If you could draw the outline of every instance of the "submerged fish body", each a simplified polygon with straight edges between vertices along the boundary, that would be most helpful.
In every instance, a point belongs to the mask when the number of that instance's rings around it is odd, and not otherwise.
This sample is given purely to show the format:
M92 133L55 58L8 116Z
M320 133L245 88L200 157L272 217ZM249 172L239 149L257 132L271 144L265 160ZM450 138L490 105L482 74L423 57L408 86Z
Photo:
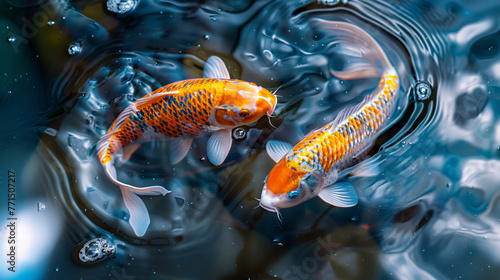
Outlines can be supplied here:
M220 58L212 56L207 61L204 71L204 78L186 80L172 83L150 93L131 104L119 115L110 127L107 134L103 136L97 145L98 155L101 162L109 179L119 186L124 198L125 204L130 213L130 223L136 235L140 236L144 235L150 222L148 211L138 195L164 195L171 192L160 186L142 187L140 188L118 181L114 164L115 159L128 160L133 152L144 142L159 140L173 139L172 144L173 148L170 154L170 160L174 165L185 157L190 148L193 138L206 133L212 133L207 145L207 157L212 164L219 165L224 161L230 149L232 142L231 129L238 126L252 124L263 116L270 117L274 110L277 101L275 96L267 90L253 83L238 80L230 79L228 71Z
M355 57L353 61L345 70L334 72L336 76L345 79L372 77L376 76L380 77L380 84L373 93L365 97L361 103L349 108L343 109L332 122L311 133L304 139L294 146L280 141L269 141L267 145L267 152L277 163L267 177L261 195L260 206L269 211L280 213L279 209L295 206L311 198L318 196L327 203L340 207L350 207L356 205L358 201L358 197L353 187L350 183L336 181L351 171L351 167L365 157L379 133L383 130L394 111L399 94L398 90L399 86L397 73L388 60L384 52L371 36L356 26L347 23L322 21L339 34L346 41L339 45L340 51ZM369 175L372 170L362 164L354 170L359 174ZM378 65L383 65L383 70L379 69Z

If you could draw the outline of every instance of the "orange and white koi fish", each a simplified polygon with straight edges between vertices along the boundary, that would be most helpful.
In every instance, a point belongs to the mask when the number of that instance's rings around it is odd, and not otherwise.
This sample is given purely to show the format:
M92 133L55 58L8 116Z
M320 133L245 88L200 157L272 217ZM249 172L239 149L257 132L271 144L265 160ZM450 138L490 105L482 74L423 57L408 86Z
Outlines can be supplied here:
M259 205L268 211L276 212L280 219L279 209L291 207L317 196L329 204L340 207L350 207L358 204L358 197L354 188L350 183L336 181L358 167L351 167L365 157L377 137L384 128L395 109L398 96L398 77L396 71L390 63L384 52L375 40L363 30L349 23L317 20L320 24L325 25L339 37L338 46L338 52L351 57L344 71L333 71L334 75L342 79L348 79L370 77L381 77L378 88L360 103L352 107L343 109L332 122L311 133L304 139L294 146L280 141L269 141L266 146L267 151L270 157L277 162L267 177L262 192ZM360 165L357 174L368 175L373 175L374 168Z
M169 84L146 95L128 106L116 119L109 129L107 134L103 136L97 145L98 156L109 179L119 186L123 196L125 204L130 213L129 222L137 236L144 235L150 222L149 214L143 202L137 195L164 195L171 192L160 186L153 186L140 188L118 181L114 163L115 157L127 161L142 143L153 140L176 139L173 143L176 151L170 154L171 163L175 164L185 157L190 148L193 138L206 133L212 133L207 144L207 157L212 164L219 165L224 161L230 149L232 142L231 129L238 126L252 124L266 114L269 118L274 110L277 102L276 97L267 90L255 84L239 80L231 79L224 63L220 58L213 56L207 60L204 69L204 78L185 80Z

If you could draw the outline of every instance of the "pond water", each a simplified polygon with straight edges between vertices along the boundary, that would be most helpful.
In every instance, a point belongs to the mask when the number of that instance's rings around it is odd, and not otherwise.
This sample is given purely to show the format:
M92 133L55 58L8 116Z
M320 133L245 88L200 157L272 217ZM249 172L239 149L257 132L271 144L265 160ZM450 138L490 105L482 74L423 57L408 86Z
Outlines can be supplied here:
M2 58L0 99L2 123L0 138L1 264L0 279L473 279L497 279L500 274L500 108L500 5L495 1L406 1L400 0L344 1L254 1L110 0L106 1L10 0L0 4L0 25ZM359 194L359 204L350 208L335 208L316 198L282 212L282 223L274 214L257 207L265 177L275 164L264 151L267 140L285 140L296 144L313 130L333 120L341 109L356 104L377 87L378 79L339 80L331 73L339 64L333 53L335 34L317 20L350 22L372 35L386 53L400 78L400 99L394 116L369 153L368 163L379 166L382 173L371 177L347 177ZM143 198L152 220L146 235L137 237L128 223L129 216L118 187L108 180L97 157L95 145L121 111L135 100L168 83L202 76L204 61L214 54L224 59L232 78L253 82L277 93L278 104L270 125L267 118L234 132L234 144L225 163L215 167L206 160L207 137L198 137L186 158L174 166L168 162L168 147L159 141L142 146L130 160L117 168L119 177L135 186L161 185L173 192L165 196ZM15 219L15 272L9 271L9 237L12 233L9 217ZM7 211L10 178L15 180L15 214Z

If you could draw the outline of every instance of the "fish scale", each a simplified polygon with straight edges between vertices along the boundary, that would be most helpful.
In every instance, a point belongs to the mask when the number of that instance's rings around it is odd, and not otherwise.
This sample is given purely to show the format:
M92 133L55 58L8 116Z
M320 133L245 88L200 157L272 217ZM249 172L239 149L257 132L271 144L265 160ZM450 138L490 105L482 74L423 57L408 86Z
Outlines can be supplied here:
M143 98L149 97L158 93L169 92L179 92L177 94L169 95L159 100L140 106L135 114L133 114L122 123L122 128L111 137L109 146L102 162L105 163L111 160L113 155L121 148L126 146L142 137L147 129L151 129L155 132L160 133L171 138L176 138L184 136L197 136L203 131L212 129L213 124L208 121L213 105L218 100L211 100L220 98L218 93L223 89L226 81L215 79L192 79L173 83L158 89L147 95ZM188 113L185 108L188 104L192 104L191 109L195 114ZM115 122L109 129L108 133L112 132L115 128Z
M182 136L198 136L200 132L206 129L207 124L205 120L211 118L207 113L212 111L212 106L208 100L214 96L217 96L217 90L222 88L219 84L226 82L213 79L196 79L172 84L167 86L165 90L159 90L156 92L175 91L179 91L177 95L166 96L157 103L150 105L159 107L156 111L159 116L147 117L145 120L146 124L158 130L158 132L172 138L176 138ZM196 114L194 115L185 110L186 107L191 107L191 111ZM160 121L167 120L167 123Z

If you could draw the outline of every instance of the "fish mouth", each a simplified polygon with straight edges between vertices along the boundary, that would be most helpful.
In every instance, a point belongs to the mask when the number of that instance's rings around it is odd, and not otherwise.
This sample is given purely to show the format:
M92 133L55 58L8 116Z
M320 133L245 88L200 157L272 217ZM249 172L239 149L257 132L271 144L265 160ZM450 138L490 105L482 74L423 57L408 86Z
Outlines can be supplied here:
M259 205L264 209L271 212L278 212L278 209L275 207L271 207L266 205L261 202L259 202Z
M263 100L259 102L263 102L267 108L266 113L269 115L273 113L275 109L277 104L277 100L276 96L271 93L267 91L264 93L265 92L260 92L258 98L258 99Z

